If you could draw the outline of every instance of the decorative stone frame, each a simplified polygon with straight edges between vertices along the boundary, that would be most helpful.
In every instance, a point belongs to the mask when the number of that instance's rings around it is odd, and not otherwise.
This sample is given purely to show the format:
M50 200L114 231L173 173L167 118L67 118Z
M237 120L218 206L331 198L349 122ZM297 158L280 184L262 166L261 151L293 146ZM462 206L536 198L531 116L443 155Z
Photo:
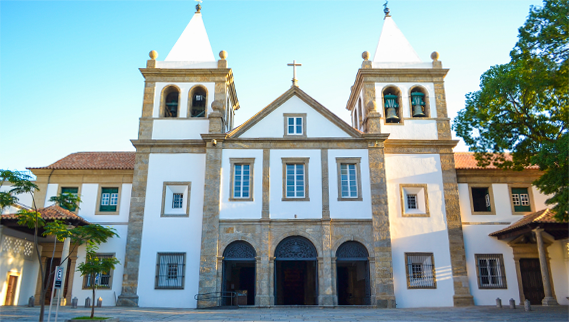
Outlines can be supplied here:
M191 192L191 182L163 182L162 202L161 205L161 212L160 216L163 217L189 217L190 200ZM183 214L166 214L165 211L165 205L167 189L168 186L187 186L187 196L185 197L186 201L186 206L185 213Z
M379 104L381 112L381 117L384 125L404 125L403 108L402 92L400 88L394 84L390 84L383 87L380 93L380 104ZM397 102L399 106L396 110L399 118L399 123L388 123L386 117L387 112L385 106L385 101L384 96L386 91L387 91L392 88L394 92L393 95L398 95Z
M77 184L73 184L73 183L71 184L59 184L58 187L58 192L56 196L58 196L62 193L62 189L65 188L78 188L77 194L80 198L81 196L82 185L81 183ZM76 214L79 212L79 208L81 207L76 207L76 209L74 211L68 210Z
M534 198L531 184L508 184L508 194L511 208L512 212L512 215L526 215L528 214L536 211L535 209ZM514 188L527 188L529 201L530 203L530 211L526 212L516 212L514 206L512 196L512 189Z
M180 114L180 113L181 91L179 87L173 84L169 84L169 85L164 86L161 92L159 118L175 119L179 118ZM178 93L178 105L177 116L175 117L167 117L165 116L166 104L166 100L167 96L170 92L168 90L172 88L174 88Z
M415 85L409 88L408 94L409 108L410 114L409 114L411 119L416 119L420 120L423 119L427 119L431 117L430 108L429 92L426 88L420 85ZM414 117L413 115L413 111L412 98L411 94L413 90L417 90L424 94L424 100L425 104L424 109L425 116L423 117Z
M400 184L400 193L401 211L402 217L430 217L429 205L428 200L428 184ZM411 189L416 190L420 190L423 194L424 198L423 202L424 212L411 212L409 213L405 210L407 209L406 204L406 197L409 193L407 191ZM421 201L417 199L417 205L420 206ZM417 209L420 210L420 207Z
M254 166L255 158L230 158L230 174L229 201L254 201ZM234 166L237 164L241 164L245 165L246 164L250 166L249 174L250 189L248 198L234 198Z
M187 265L187 253L185 252L158 252L156 258L156 265L154 289L157 290L183 290L185 289L185 285ZM164 255L183 255L183 261L184 269L182 270L183 274L182 279L182 283L181 287L172 287L158 286L158 281L156 277L159 275L160 265L159 266L160 261L160 257Z
M103 185L99 184L96 204L95 215L119 215L120 209L120 203L122 188L122 184L119 184L115 186L113 185ZM118 198L116 207L116 211L100 211L100 205L102 194L102 189L105 188L118 188Z
M337 200L340 201L362 201L362 199L361 170L360 166L361 162L361 157L336 157L337 169L337 177L338 195ZM349 197L342 197L341 190L341 164L355 164L356 172L357 189L358 189L357 193L357 197L353 198Z
M282 201L310 201L309 194L309 159L311 158L305 157L306 158L300 157L289 157L285 158L282 158ZM305 198L292 198L286 196L286 164L304 164L304 174L305 178L304 182L305 190Z
M470 205L471 215L496 215L496 210L493 191L491 183L485 184L475 184L469 183L468 186L468 190ZM473 199L472 194L472 188L487 188L490 196L490 204L491 210L490 212L486 211L474 211Z
M113 290L113 286L114 268L109 271L110 278L109 279L109 287L105 287L97 286L97 289L109 290ZM88 275L84 275L83 278L82 286L82 290L88 290L93 289L89 286L87 286L87 279ZM97 253L97 256L111 256L116 258L116 253Z
M490 289L507 289L507 282L505 268L505 264L503 258L503 254L475 254L475 259L476 273L478 288L481 289L485 290ZM501 262L501 264L499 268L500 273L503 279L503 286L485 286L481 285L480 276L479 263L478 259L486 257L488 258L491 256L498 257Z
M192 119L207 119L208 117L209 95L209 93L207 89L204 85L193 85L188 92L187 114L187 118ZM193 104L193 97L194 91L199 88L204 90L206 94L205 101L205 109L204 116L202 117L193 117L191 116L191 112Z
M283 113L283 121L284 127L283 138L306 138L307 136L307 114L305 113ZM289 117L292 117L296 118L301 117L302 119L302 125L303 133L301 134L288 134L288 123L287 121Z
M404 253L405 261L405 268L407 284L407 289L436 289L437 287L436 281L437 281L436 277L436 273L434 259L434 254L432 253L418 253L406 252ZM427 287L414 287L410 285L410 279L408 267L408 257L409 255L420 256L431 256L432 270L433 286Z

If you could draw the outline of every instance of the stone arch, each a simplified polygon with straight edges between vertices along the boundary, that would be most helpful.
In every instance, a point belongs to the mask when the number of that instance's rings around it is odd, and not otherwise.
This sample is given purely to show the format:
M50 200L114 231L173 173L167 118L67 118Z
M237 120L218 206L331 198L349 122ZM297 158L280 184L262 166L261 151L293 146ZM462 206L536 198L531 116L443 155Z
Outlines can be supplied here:
M224 240L223 236L219 241L218 252L219 256L222 256L226 248L231 244L235 242L244 242L250 245L255 251L256 252L260 248L258 244L255 240L248 238L244 236L233 236ZM259 256L258 253L257 256Z
M232 260L255 260L257 256L256 250L254 248L250 243L241 240L237 240L232 242L224 248L223 256L225 260L231 259Z
M346 241L340 245L337 249L335 253L338 259L349 259L368 260L369 256L369 253L366 247L362 243L355 241Z
M302 237L307 239L315 247L317 254L317 256L322 253L321 244L316 241L312 236L303 232L287 232L278 237L273 239L271 247L271 256L275 256L276 249L281 242L290 237Z
M354 236L352 237L345 237L340 239L335 242L334 243L332 248L334 251L333 257L337 257L337 252L340 247L344 244L348 243L349 242L354 242L362 245L365 249L368 254L368 257L372 258L374 257L373 248L364 240L358 237Z
M430 105L429 92L424 86L420 85L417 84L410 87L408 93L409 100L410 116L413 117L413 106L412 93L417 91L423 93L424 110L425 117L431 117L430 109Z
M317 259L318 255L316 248L312 242L308 239L304 237L300 236L290 236L280 241L275 249L274 256L277 259L286 259L309 260L313 260Z
M164 86L161 92L160 109L159 117L178 117L180 109L181 89L177 86L173 84L168 85ZM170 99L174 99L174 97L177 99L175 109L175 115L172 114L173 109L168 109L166 105L173 102L171 101L169 102ZM177 98L176 96L177 91Z
M208 106L209 94L207 88L203 85L195 85L188 91L188 117L192 117L207 118L207 110ZM204 96L202 101L197 101L194 99L194 95L200 95Z
M395 110L396 114L399 119L397 122L391 122L394 123L403 124L403 110L402 112L403 105L402 96L402 92L399 86L392 84L388 84L382 88L381 93L381 109L383 117L386 123L388 123L387 118L387 109L385 105L385 95L397 95L396 102L398 106Z

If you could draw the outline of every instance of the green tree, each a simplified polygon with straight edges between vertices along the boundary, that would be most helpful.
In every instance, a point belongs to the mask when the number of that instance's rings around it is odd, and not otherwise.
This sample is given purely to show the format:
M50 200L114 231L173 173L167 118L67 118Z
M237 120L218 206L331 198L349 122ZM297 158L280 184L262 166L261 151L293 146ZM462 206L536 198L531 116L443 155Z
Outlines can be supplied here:
M81 200L80 196L76 195L76 194L64 192L59 195L56 196L52 196L49 200L51 202L57 203L59 206L63 208L72 211L76 211L74 210L79 209L79 205L81 201Z
M91 288L93 293L93 299L91 307L91 313L90 318L94 318L95 303L96 295L96 289L99 283L99 279L101 275L110 271L115 268L116 265L120 264L119 260L114 257L106 258L98 257L96 252L99 248L95 243L87 242L86 249L86 260L78 265L78 271L81 272L81 276L87 276Z
M460 111L454 121L453 128L475 154L480 166L493 164L499 168L520 171L531 165L537 165L544 174L533 183L542 193L553 196L545 202L552 206L558 220L569 220L569 192L568 188L569 174L569 131L567 125L569 117L569 6L568 0L545 0L543 7L531 7L529 15L523 26L519 28L518 42L510 53L511 61L506 64L493 66L481 76L480 90L466 94L466 107Z

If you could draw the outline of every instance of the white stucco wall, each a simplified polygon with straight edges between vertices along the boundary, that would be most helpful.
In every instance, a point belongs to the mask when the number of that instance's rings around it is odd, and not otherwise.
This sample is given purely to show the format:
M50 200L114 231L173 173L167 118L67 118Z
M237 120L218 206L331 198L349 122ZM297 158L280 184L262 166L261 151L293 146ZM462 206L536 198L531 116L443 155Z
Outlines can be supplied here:
M419 155L403 154L386 154L385 160L389 207L390 227L392 242L392 250L395 294L398 308L440 306L452 306L454 293L444 199L442 175L439 154L423 154ZM405 253L433 253L436 278L436 289L408 289L405 262ZM426 184L430 217L402 217L401 207L400 184Z
M552 275L554 292L559 304L564 305L569 305L569 243L569 239L555 241L551 246L548 247L548 251L550 258L551 273Z
M223 151L221 181L221 194L220 219L259 219L262 215L262 191L263 169L263 150L225 149ZM253 195L253 201L229 201L232 189L230 185L232 172L230 161L231 158L255 158L252 175L253 180L251 184Z
M191 139L196 139L201 140L200 134L209 133L209 121L207 118L201 119L164 119L157 119L153 120L152 139L168 139L172 140Z
M45 200L44 207L47 207L53 204L53 202L50 202L49 199L54 196L57 196L58 192L59 186L58 184L53 184L49 183L45 193Z
M96 296L97 300L100 296L103 300L103 306L115 306L117 297L121 294L123 273L124 271L127 235L128 225L110 225L106 227L114 228L119 236L118 238L112 238L105 243L100 245L96 253L107 254L113 254L120 262L120 264L116 266L112 273L112 287L109 289L96 289ZM83 282L84 278L77 269L78 265L85 261L86 252L85 245L78 247L75 272L73 276L74 281L72 289L72 297L77 297L78 299L79 305L82 305L87 297L93 298L91 288L83 288Z
M328 156L329 192L330 217L334 219L368 219L372 218L371 209L371 202L370 179L368 156L368 150L358 150L354 149L346 150L342 150L328 149ZM361 158L360 169L361 173L360 178L362 191L359 191L362 197L362 201L338 201L338 168L336 158L349 158L354 157Z
M138 291L140 307L172 307L189 308L197 306L193 296L198 293L199 266L201 242L203 208L204 196L203 192L204 184L205 154L192 154L181 153L177 154L151 154L149 158L145 210L141 249ZM161 252L186 252L185 282L184 289L180 290L162 289L155 289L155 281L157 253ZM163 181L191 182L189 217L160 217L162 201Z
M324 137L345 138L352 137L313 108L296 96L293 96L288 100L240 136L242 138L283 138L285 132L284 125L284 113L306 113L306 124L305 128L307 137Z
M270 216L274 219L295 219L295 214L297 219L313 219L322 217L322 203L321 154L321 150L299 150L288 149L284 150L271 150L270 161L271 166L270 171L271 184L270 185ZM283 195L283 167L282 158L309 158L308 167L308 191L309 201L282 201Z
M97 208L99 205L99 192L101 188L100 184L85 183L81 187L81 196L82 200L78 214L80 216L90 222L95 223L101 222L105 223L110 222L119 222L124 223L128 222L131 192L133 184L127 183L121 185L118 208L119 210L118 214L108 215L101 215L97 214ZM107 185L103 185L105 188Z

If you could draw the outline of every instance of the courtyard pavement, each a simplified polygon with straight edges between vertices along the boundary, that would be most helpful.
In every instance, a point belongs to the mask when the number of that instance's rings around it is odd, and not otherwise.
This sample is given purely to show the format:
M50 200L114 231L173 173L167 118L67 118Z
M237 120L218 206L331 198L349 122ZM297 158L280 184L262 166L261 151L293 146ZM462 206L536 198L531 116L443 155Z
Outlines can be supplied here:
M367 308L321 308L317 307L281 308L244 308L229 310L166 309L160 308L140 308L108 307L96 308L95 316L117 317L122 321L250 321L324 321L330 322L347 321L411 321L415 322L424 321L514 321L518 322L551 321L569 321L569 306L546 307L534 306L530 312L525 312L522 306L515 309L507 307L501 309L488 306L475 306L477 307L452 308L375 309ZM13 321L38 321L39 308L3 306L0 309L0 321L4 322ZM68 307L62 307L59 312L58 321L62 322L73 317L90 315L90 309L82 307L75 309ZM51 321L55 321L55 310L53 310ZM47 315L48 307L43 321L47 321Z

